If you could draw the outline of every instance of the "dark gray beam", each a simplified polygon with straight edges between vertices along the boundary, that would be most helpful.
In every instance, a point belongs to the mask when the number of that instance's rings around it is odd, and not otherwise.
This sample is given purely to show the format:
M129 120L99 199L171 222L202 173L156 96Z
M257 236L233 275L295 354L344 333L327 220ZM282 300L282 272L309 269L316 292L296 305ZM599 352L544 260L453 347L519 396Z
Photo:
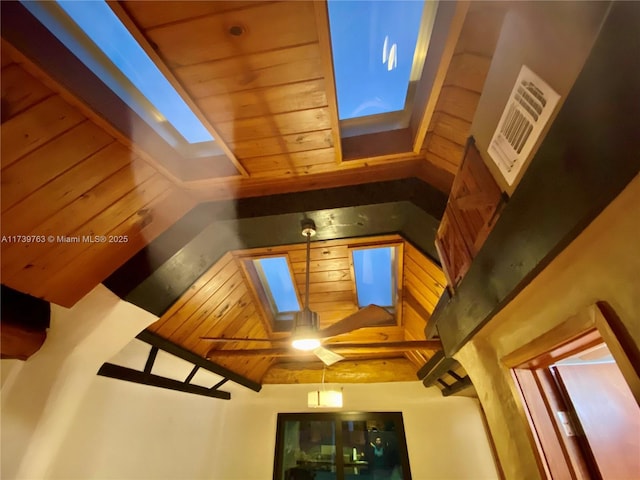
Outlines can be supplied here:
M450 357L443 357L426 375L423 379L423 383L426 387L430 387L444 375L454 368L457 364L456 360Z
M444 358L444 353L441 349L433 354L431 358L418 370L417 375L418 379L422 380L427 376L429 372L433 370Z
M203 358L184 348L179 346L148 330L144 330L136 336L138 339L178 357L181 358L194 365L212 372L257 392L261 390L261 385L246 378L224 367ZM185 382L177 382L183 385Z
M401 235L432 259L437 259L434 242L438 221L416 205L407 201L341 208L249 218L221 220L213 222L178 252L158 268L127 295L126 300L156 315L160 316L203 274L228 251L242 249L301 243L300 222L305 216L314 220L318 228L315 240L351 238L397 233Z
M449 386L448 386L442 390L442 395L446 397L458 393L463 390L472 386L473 386L470 378L467 376L460 380Z
M187 393L228 400L232 397L229 392L214 390L196 385L190 384L144 372L109 363L104 363L98 372L99 375L140 384L148 385Z

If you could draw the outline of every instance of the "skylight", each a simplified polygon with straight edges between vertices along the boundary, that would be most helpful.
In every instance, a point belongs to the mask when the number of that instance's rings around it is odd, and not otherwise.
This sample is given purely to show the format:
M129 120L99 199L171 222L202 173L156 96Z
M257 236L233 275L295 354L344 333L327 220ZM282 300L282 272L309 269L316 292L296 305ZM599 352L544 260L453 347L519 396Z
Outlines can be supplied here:
M383 307L393 307L395 304L395 298L396 280L394 271L395 257L395 247L383 247L381 248L371 248L352 250L357 295L359 307L363 307L373 304Z
M170 144L175 147L182 142L193 144L214 141L213 137L160 71L112 10L103 0L98 1L20 2L75 55L131 108L144 119Z
M407 101L410 81L415 74L414 64L423 15L424 1L355 1L329 0L328 7L335 79L340 120L344 120L403 110Z
M266 294L269 298L274 315L278 317L281 313L300 311L300 307L286 257L273 257L253 260L253 262Z

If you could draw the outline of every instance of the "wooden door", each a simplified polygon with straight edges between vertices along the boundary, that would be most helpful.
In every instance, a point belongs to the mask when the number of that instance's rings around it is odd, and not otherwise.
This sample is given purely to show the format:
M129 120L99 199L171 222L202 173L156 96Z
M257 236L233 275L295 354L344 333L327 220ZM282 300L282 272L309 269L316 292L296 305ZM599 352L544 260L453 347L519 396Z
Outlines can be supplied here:
M612 479L619 480L640 478L640 410L615 362L598 364L558 365L552 368L568 404L573 411L586 440L587 456L593 460L602 480Z

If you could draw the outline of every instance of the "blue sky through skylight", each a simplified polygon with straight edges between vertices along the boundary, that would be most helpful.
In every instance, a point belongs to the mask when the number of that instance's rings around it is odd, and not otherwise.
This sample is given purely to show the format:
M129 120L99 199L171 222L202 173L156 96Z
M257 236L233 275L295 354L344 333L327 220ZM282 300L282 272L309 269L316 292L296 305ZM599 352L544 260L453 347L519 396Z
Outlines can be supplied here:
M419 32L424 2L392 0L367 1L329 0L328 5L335 78L340 120L396 111L404 109L417 39Z
M106 3L101 1L63 1L57 2L68 16L73 20L140 92L180 134L189 143L209 142L215 140L200 121ZM35 2L23 1L22 3L77 56L132 108L138 112L139 105L133 105L134 97L105 74L106 70L88 54L88 50L77 42L74 37L65 31L65 27ZM160 122L164 119L154 118Z
M394 294L392 251L393 247L384 247L382 248L373 248L353 250L353 260L358 300L359 306L363 307L372 304L384 307L394 306L393 298Z
M267 284L264 288L269 288L272 297L276 305L278 312L275 313L297 311L301 310L285 256L255 260L261 267Z

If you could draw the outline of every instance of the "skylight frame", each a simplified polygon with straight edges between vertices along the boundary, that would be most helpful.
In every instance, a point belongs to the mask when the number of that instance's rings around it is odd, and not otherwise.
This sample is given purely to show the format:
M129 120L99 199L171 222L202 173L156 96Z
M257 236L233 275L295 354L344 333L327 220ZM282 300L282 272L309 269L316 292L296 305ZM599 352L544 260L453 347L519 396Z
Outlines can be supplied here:
M272 319L272 324L275 331L288 331L292 329L293 325L293 321L296 313L302 310L302 303L300 294L298 290L290 260L288 255L272 255L270 256L264 256L252 257L248 259L246 264L255 274L258 284L253 283L255 288L259 288L263 295L259 295L263 301L263 306L268 309ZM284 259L287 265L287 270L288 274L298 306L298 310L290 310L280 311L270 285L260 262L266 259Z
M194 158L226 155L215 140L211 127L194 105L182 96L166 73L161 70L149 55L148 51L130 31L117 13L107 2L103 2L112 12L114 17L142 50L165 81L210 136L212 140L190 144L180 132L169 122L164 120L164 116L134 84L94 42L90 37L71 17L57 1L38 1L20 0L21 4L33 15L85 66L92 72L132 110L141 118L168 144L185 158Z
M402 244L396 243L391 244L381 244L361 246L355 246L350 248L350 259L356 302L359 308L365 307L369 304L361 304L359 291L356 265L354 253L358 251L381 249L390 249L390 292L391 304L381 304L385 302L374 303L395 315L399 313L398 305L399 301L399 286L402 280L401 271L402 273Z
M403 109L395 111L339 120L340 136L344 138L354 137L369 134L402 129L409 127L414 107L417 87L422 75L438 9L438 1L425 1L411 69L405 102ZM336 101L338 101L338 92L339 88L334 74L334 82L336 86ZM331 28L331 21L329 16L329 31Z

